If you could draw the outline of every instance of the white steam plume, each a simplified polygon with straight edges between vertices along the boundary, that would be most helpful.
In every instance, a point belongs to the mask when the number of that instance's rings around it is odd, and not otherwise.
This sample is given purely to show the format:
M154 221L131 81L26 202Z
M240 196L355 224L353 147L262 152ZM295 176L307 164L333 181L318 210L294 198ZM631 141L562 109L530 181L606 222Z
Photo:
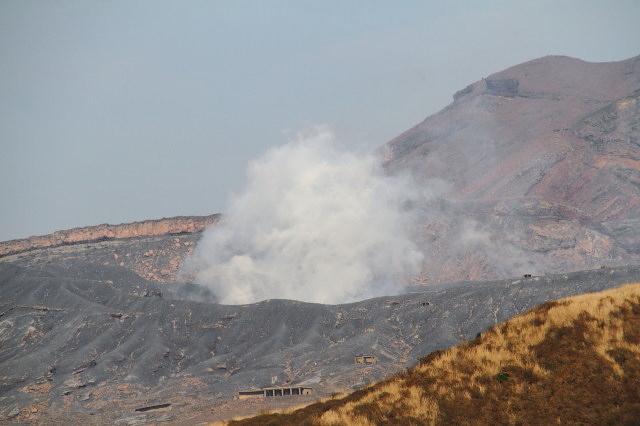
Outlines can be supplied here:
M269 298L283 298L322 303L341 303L400 292L406 277L419 273L423 256L405 233L410 214L405 210L410 201L419 195L408 177L385 176L381 170L378 159L371 155L361 156L338 149L331 132L321 127L313 137L302 138L271 150L250 164L247 174L248 182L244 191L230 200L224 221L206 231L194 253L185 263L186 272L195 273L196 282L210 288L221 303L230 304L250 303Z

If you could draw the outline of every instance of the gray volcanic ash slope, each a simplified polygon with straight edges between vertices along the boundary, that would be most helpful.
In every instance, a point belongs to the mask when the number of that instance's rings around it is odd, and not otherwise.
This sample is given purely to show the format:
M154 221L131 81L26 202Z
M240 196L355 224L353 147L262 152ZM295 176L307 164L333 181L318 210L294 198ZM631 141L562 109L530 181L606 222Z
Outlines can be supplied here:
M0 310L0 407L3 419L46 421L89 421L112 422L133 417L139 420L168 419L164 413L135 414L135 408L171 402L174 416L189 416L200 407L228 402L238 390L274 385L305 384L313 387L317 395L358 387L413 363L416 358L432 350L449 347L546 300L617 286L638 279L640 267L605 269L545 277L461 284L440 290L377 298L344 305L323 305L271 299L256 304L231 306L174 299L157 291L157 285L117 267L84 263L28 268L0 262L0 283L3 295ZM366 366L354 365L353 356L363 354L377 355L380 363Z

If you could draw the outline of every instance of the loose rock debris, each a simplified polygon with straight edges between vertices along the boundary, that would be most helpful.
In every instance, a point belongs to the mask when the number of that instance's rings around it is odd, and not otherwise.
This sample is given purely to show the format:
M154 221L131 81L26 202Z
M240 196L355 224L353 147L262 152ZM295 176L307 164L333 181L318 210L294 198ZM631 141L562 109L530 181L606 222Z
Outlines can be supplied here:
M451 346L547 300L613 287L638 279L640 267L613 268L525 280L518 279L455 285L434 290L372 299L346 305L319 305L276 299L248 305L230 306L181 299L173 287L162 288L163 297L144 297L145 293L157 290L159 286L119 267L79 263L36 270L0 261L0 367L2 399L0 403L0 421L61 422L82 423L93 417L115 424L134 412L146 414L145 421L159 421L153 413L171 407L173 415L189 413L200 407L231 403L241 389L311 386L317 398L339 391L357 388L406 367L426 353ZM353 358L363 353L378 363L356 366ZM425 311L424 303L439 307ZM148 406L148 400L167 402Z

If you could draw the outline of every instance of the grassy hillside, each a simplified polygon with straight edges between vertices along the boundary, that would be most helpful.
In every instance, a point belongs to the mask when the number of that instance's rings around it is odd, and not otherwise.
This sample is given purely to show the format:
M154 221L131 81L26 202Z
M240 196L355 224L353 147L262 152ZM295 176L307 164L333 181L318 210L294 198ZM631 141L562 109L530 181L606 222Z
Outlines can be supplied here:
M640 416L640 284L632 284L615 289L546 303L493 328L472 340L446 351L437 351L422 358L419 365L408 371L348 395L313 404L288 413L271 413L230 423L234 425L296 424L343 425L408 424L566 424L636 424Z

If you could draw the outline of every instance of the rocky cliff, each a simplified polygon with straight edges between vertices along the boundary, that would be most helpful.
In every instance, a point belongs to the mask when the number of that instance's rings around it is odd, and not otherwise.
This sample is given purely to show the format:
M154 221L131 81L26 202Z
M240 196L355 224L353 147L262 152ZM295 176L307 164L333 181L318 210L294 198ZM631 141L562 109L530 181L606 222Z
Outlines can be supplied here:
M381 149L387 170L392 173L410 170L424 186L444 181L449 189L438 202L416 207L423 215L421 223L415 231L427 256L421 282L430 283L452 280L496 278L511 274L559 272L607 264L632 264L640 260L640 57L609 63L591 63L568 57L549 56L521 64L482 79L457 92L453 103L393 140Z
M165 235L185 234L203 231L208 226L218 222L220 214L205 216L186 216L145 221L115 225L104 224L95 226L75 228L70 230L59 231L49 235L41 236L33 236L25 239L13 240L5 242L0 242L0 257L50 247L56 247L74 244L95 242L109 240L134 238Z
M221 216L217 214L208 216L199 216L179 217L116 225L102 225L62 231L49 235L0 243L0 263L5 262L24 266L41 268L52 263L63 266L80 262L94 265L90 267L114 266L126 269L149 281L156 282L176 281L177 273L184 258L192 252L206 227L217 223Z

